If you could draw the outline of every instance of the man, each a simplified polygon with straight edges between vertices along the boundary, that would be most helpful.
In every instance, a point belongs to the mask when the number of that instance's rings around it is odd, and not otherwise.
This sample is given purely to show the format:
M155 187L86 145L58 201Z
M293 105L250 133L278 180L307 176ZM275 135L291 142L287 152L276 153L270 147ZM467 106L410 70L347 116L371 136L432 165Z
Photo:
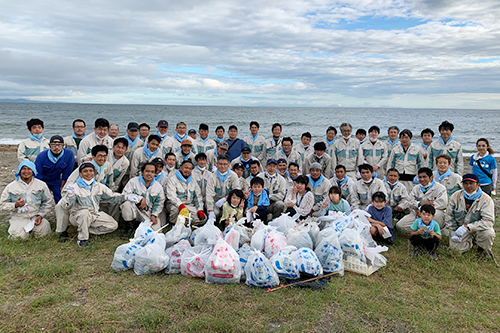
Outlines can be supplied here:
M216 137L215 139L216 143L219 143L224 141L224 138L225 130L223 126L219 125L216 129L215 131Z
M176 152L180 150L181 143L186 139L190 141L191 141L192 145L194 141L187 133L187 127L185 123L183 122L179 122L176 126L175 133L173 137L173 151Z
M210 169L207 166L207 157L205 153L198 153L195 157L195 167L192 172L193 178L198 184L200 188L203 201L206 206L205 197L206 199L206 188L209 178L212 173Z
M285 178L285 181L288 177L288 166L287 161L283 158L281 158L277 160L278 165L277 166L278 172L281 176Z
M306 132L301 135L301 142L293 148L300 155L302 164L299 164L299 165L302 171L304 164L305 160L308 155L313 153L313 148L312 150L310 144L312 136L309 132Z
M36 178L46 183L50 190L52 191L55 202L57 204L61 198L61 191L73 170L75 162L75 158L71 149L64 148L64 139L60 136L56 135L51 137L49 145L50 149L42 152L38 155L35 161L35 165L38 172Z
M295 163L299 165L301 165L302 160L300 155L297 151L293 150L293 142L292 138L288 137L284 137L282 140L282 144L276 155L277 156L277 160L281 159L285 159L287 165L291 163Z
M207 151L212 150L216 148L216 142L213 140L209 138L209 126L203 123L199 125L199 138L196 139L193 146L194 151L194 154L202 153L206 153Z
M277 173L277 161L271 158L267 160L266 171L264 177L264 189L268 192L270 204L267 209L274 219L278 217L285 211L284 201L285 199L287 185L285 179Z
M399 133L399 137L400 143L394 146L391 154L388 159L387 168L396 168L400 174L400 181L406 186L408 191L411 192L414 185L414 179L417 174L417 171L422 167L423 161L422 153L419 147L411 142L412 136L412 131L405 129Z
M282 139L280 136L282 131L282 127L280 123L276 123L272 125L272 137L266 140L265 146L266 156L265 160L272 159L276 159L276 155L279 150L281 147Z
M122 137L114 140L112 152L108 157L108 162L112 164L113 182L113 187L111 188L114 192L118 192L125 184L122 184L122 181L130 166L130 162L125 155L127 151L129 142L127 139Z
M258 133L260 128L259 122L254 121L250 121L250 134L244 138L246 145L251 151L252 156L257 159L262 163L265 159L265 145L266 141L265 138Z
M333 166L337 164L335 159L334 161L328 154L325 154L326 148L326 144L323 142L316 142L314 145L314 153L307 156L304 162L304 166L303 171L304 174L309 174L310 165L315 162L320 164L322 167L322 174L329 179L329 178L333 177Z
M287 184L286 190L288 196L288 191L294 190L293 189L293 187L296 179L301 173L300 174L299 164L292 162L288 165L288 174L286 178L285 176L285 180Z
M227 196L232 189L241 189L239 183L238 176L233 171L229 170L230 165L229 156L225 154L218 155L217 164L217 168L213 174L210 177L207 183L206 194L207 211L209 212L209 218L219 218L222 213L221 209L222 205L218 206L215 203L219 202L219 200Z
M251 154L251 149L248 147L244 147L241 151L241 155L231 161L231 168L232 170L234 166L237 162L238 163L242 164L243 168L243 178L248 178L250 174L249 167L249 165L250 161L257 160Z
M250 188L250 184L251 180L255 177L259 177L263 179L264 180L265 179L265 175L264 174L261 170L260 162L257 160L253 160L249 162L249 176L250 177L246 178L245 185L245 189Z
M51 231L49 222L44 218L53 208L53 199L49 189L43 181L33 178L36 173L36 168L34 163L30 161L23 161L19 165L15 176L16 180L8 184L4 189L1 195L0 202L0 209L5 212L9 212L10 216L8 234L13 238L27 239L31 231L35 237L43 237L49 235Z
M444 236L448 236L449 232L448 228L444 224L448 199L447 191L445 187L434 180L432 170L429 168L423 167L418 170L419 185L414 186L409 195L411 213L402 218L396 225L396 227L400 232L408 234L411 233L411 226L415 220L420 217L418 207L428 203L436 209L434 219L439 225Z
M385 167L387 163L388 158L387 145L378 139L378 137L381 129L377 126L371 126L369 129L369 138L365 142L361 144L359 152L359 160L364 164L369 164L372 166L375 177L383 180L385 173Z
M325 151L331 158L335 157L335 148L334 144L336 139L337 131L335 127L333 126L329 126L326 131L326 137L324 141L324 142L326 146L326 151Z
M171 177L168 183L167 190L168 203L170 211L170 222L175 225L179 214L186 216L190 215L193 225L203 225L205 218L202 194L197 182L192 178L192 172L194 165L191 160L184 160L181 164L174 177Z
M109 129L109 121L103 118L98 118L95 122L94 132L86 136L80 143L77 154L77 162L80 163L86 158L89 158L93 147L97 145L105 145L108 149L108 154L110 154L112 150L113 144L113 140L109 137L108 133Z
M358 140L359 140L361 146L366 140L366 134L367 134L365 129L358 129L355 135Z
M451 228L450 249L461 252L465 252L471 249L475 242L479 253L488 258L492 258L491 251L496 234L493 228L495 221L494 203L490 196L483 192L480 187L477 175L468 173L462 177L463 190L454 193L449 200L446 217L446 226Z
M356 167L360 164L362 164L359 157L359 152L360 144L359 140L351 138L352 128L351 124L347 123L342 123L340 127L342 138L338 140L334 143L335 147L336 164L342 164L346 169L347 175L353 179L357 179L356 171Z
M195 142L197 138L197 134L195 129L190 129L188 132L188 136L192 138Z
M343 196L350 204L351 202L350 196L353 191L354 184L354 180L347 176L346 172L346 168L342 165L337 165L335 168L335 175L330 180L331 185L340 187Z
M331 186L328 180L322 173L322 167L319 163L315 162L309 166L310 174L308 175L309 181L309 187L314 196L314 204L312 210L313 216L317 217L322 205L324 200L328 197L329 190Z
M133 155L130 168L130 177L134 177L139 175L140 170L143 164L152 160L157 157L161 157L161 153L159 148L161 140L162 139L158 136L154 134L150 135L145 146L141 149L136 150Z
M107 187L94 179L95 169L94 164L87 162L83 162L79 168L79 176L75 183L68 183L66 187L69 216L69 222L78 228L78 241L77 243L79 247L89 247L89 234L100 235L113 232L117 229L118 225L117 221L107 214L98 210L102 199L110 203L119 204L126 200L125 196L119 193L114 193ZM139 202L137 196L130 196L128 200Z
M111 124L109 128L109 135L112 140L113 138L113 140L117 138L119 134L119 128L117 124Z
M167 154L168 153L173 152L175 151L175 147L174 140L170 137L167 135L168 127L168 122L165 120L160 120L157 125L157 129L155 133L155 134L159 136L161 140L160 142L160 146L159 148L162 155L163 156Z
M144 145L146 141L150 134L150 126L146 123L141 123L139 126L139 131L140 139Z
M373 176L373 169L371 165L367 164L362 164L358 166L361 175L361 179L355 182L350 197L352 210L357 209L365 210L372 201L372 195L377 192L383 192L387 198L386 189L384 183L381 179L375 178Z
M182 163L182 162L186 160L190 160L194 166L194 164L195 156L192 151L192 141L188 139L184 139L182 142L180 147L181 149L175 153L176 157L176 168L178 169Z
M226 141L222 141L217 143L217 148L213 150L210 150L206 153L207 157L207 164L208 170L212 172L215 170L217 162L218 156L226 154L228 150L228 144Z
M161 120L159 121L158 122L156 128L157 129L155 133L154 134L160 137L162 143L167 136L168 128L168 122L165 120Z
M168 173L163 170L165 166L165 162L164 161L161 157L158 157L154 159L150 162L155 166L155 176L154 180L162 186L165 195L166 197L166 192L168 181L168 177L169 177Z
M428 166L429 149L431 144L433 140L434 133L431 129L427 128L421 131L421 137L422 141L420 149L421 149L424 161L423 162L424 166Z
M151 162L147 162L142 165L140 175L131 179L126 185L123 191L123 196L128 197L136 195L141 200L133 201L125 201L120 206L125 227L125 230L121 237L123 239L128 239L132 233L137 227L139 223L148 219L152 222L152 229L157 230L165 224L165 221L161 221L160 216L164 207L165 196L163 188L159 183L155 181L156 171L155 165Z
M241 153L241 151L245 146L246 148L246 143L242 140L238 138L237 139L238 132L238 128L234 125L230 125L228 131L228 138L226 141L228 145L228 149L226 154L228 155L231 161L238 157Z
M396 126L392 126L388 128L388 139L386 143L388 150L388 158L390 158L393 147L399 142L399 128ZM387 165L387 169L391 168Z
M49 149L49 144L48 140L44 138L43 133L44 128L44 124L42 120L35 118L33 118L26 122L30 134L29 138L22 141L20 143L17 150L17 156L20 163L26 160L33 162L35 161L38 154L43 151Z
M171 177L177 171L176 166L176 155L172 152L165 154L165 172L167 173L168 177Z
M74 120L72 125L73 131L72 135L65 137L64 140L65 145L64 148L70 149L74 155L76 164L78 164L77 158L77 154L78 150L81 140L86 137L85 131L86 125L85 121L81 119Z
M452 134L455 126L447 121L443 121L439 126L440 135L439 139L432 142L430 146L429 159L429 168L436 170L435 159L438 155L447 154L451 159L451 163L450 167L451 171L461 175L463 174L463 152L461 144L454 140Z
M386 189L387 195L387 199L386 203L392 210L393 218L398 220L405 215L404 211L408 209L410 205L409 196L407 189L399 180L399 173L397 169L392 168L387 171L386 176L384 179L384 184Z
M135 122L130 122L127 126L127 132L125 136L125 138L128 142L128 148L126 154L125 152L125 156L129 161L132 159L133 155L134 152L144 146L144 143L139 136L139 132L140 128L138 124Z

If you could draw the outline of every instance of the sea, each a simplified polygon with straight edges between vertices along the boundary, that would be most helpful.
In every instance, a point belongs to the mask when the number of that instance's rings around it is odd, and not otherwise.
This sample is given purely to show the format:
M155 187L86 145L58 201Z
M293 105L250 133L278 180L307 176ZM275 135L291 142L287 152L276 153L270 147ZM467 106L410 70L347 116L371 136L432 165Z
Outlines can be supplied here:
M210 128L210 137L215 138L215 129L219 124L227 128L233 124L237 126L240 139L249 134L249 121L258 121L260 125L260 134L267 138L271 136L271 128L273 123L280 123L283 129L282 136L291 136L294 142L299 142L302 133L310 132L314 142L324 139L326 130L330 125L338 128L341 123L350 123L353 128L353 135L358 128L367 129L374 124L381 128L381 139L387 139L387 127L395 125L401 129L409 129L413 134L413 142L420 144L420 133L423 128L431 128L435 133L435 140L439 136L438 127L441 122L446 120L454 124L453 138L461 143L466 155L475 152L475 143L478 138L484 137L488 139L493 149L500 151L500 110L460 109L421 109L399 108L299 107L267 107L143 105L48 103L0 103L0 144L17 144L30 135L25 122L31 118L41 118L45 124L44 134L48 139L53 135L67 136L72 133L71 125L73 120L79 118L87 123L87 133L92 133L94 120L102 117L119 126L121 135L125 134L126 127L129 122L147 123L151 126L153 134L157 121L163 119L169 122L169 135L173 135L176 122L184 121L189 129L198 129L199 123L206 123Z

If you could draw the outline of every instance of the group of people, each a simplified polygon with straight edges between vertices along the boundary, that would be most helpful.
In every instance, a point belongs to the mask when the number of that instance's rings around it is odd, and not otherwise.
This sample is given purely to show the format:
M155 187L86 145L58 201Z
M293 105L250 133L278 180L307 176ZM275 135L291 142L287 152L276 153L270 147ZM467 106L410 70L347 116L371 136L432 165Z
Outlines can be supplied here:
M198 130L188 130L184 122L177 123L173 135L167 135L169 124L165 119L159 121L153 134L148 124L129 123L124 137L118 137L119 129L102 117L95 121L93 133L86 135L86 122L80 119L73 121L73 134L66 137L55 135L48 140L43 136L44 122L33 118L26 123L31 136L18 145L19 164L15 181L5 187L1 197L1 208L12 212L9 233L15 237L28 238L30 231L36 236L45 236L52 230L46 218L55 203L56 229L62 242L68 239L67 229L70 224L78 228L78 246L88 246L89 233L97 235L112 232L118 228L118 220L123 222L123 238L128 238L141 221L150 219L156 231L168 221L175 223L180 215L189 218L195 226L204 224L207 218L215 218L222 228L232 221L247 217L247 222L257 218L265 222L287 212L298 219L315 218L340 212L348 214L355 209L367 210L370 214L371 232L373 237L389 243L394 239L393 219L398 220L394 228L409 235L416 254L425 249L437 260L435 252L442 234L449 236L451 248L466 252L476 243L480 252L490 255L494 239L494 205L490 196L496 189L497 165L487 138L477 140L477 152L470 160L470 172L464 174L462 147L453 137L454 126L446 120L439 125L439 138L428 128L421 131L421 143L412 142L413 134L408 128L401 131L397 126L389 126L387 141L379 140L380 128L373 125L367 132L359 128L353 138L351 124L343 123L339 128L341 136L337 136L337 129L331 126L326 129L325 139L311 144L311 134L305 131L298 142L289 137L283 137L281 123L272 124L271 136L267 140L261 135L259 123L253 120L249 127L250 133L243 139L238 138L238 128L233 124L226 130L221 126L216 127L214 139L210 138L208 125L200 124Z

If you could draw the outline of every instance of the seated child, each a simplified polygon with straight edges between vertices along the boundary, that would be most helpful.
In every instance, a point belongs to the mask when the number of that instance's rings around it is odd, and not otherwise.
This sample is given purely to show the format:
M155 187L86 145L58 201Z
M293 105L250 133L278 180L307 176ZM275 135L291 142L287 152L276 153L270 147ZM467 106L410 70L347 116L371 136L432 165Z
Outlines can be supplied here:
M267 208L270 204L268 194L266 190L264 190L264 180L259 177L254 177L250 183L250 190L244 195L247 199L247 213L257 214L256 218L267 224L267 221L269 212ZM252 218L253 221L253 215Z
M298 175L296 179L293 187L288 193L285 199L285 205L286 209L285 213L289 213L290 216L295 216L297 213L300 214L299 220L303 220L310 216L312 209L314 205L314 195L307 186L309 183L308 177L302 175Z
M382 192L375 192L372 196L372 203L365 210L372 216L367 218L371 225L370 230L371 236L376 240L380 240L392 244L394 237L394 229L392 225L392 210L386 203L386 195ZM383 235L390 231L390 237L385 236Z
M384 184L388 195L387 198L387 205L391 207L393 211L393 218L400 219L408 213L404 211L409 209L409 197L408 192L406 186L399 182L400 175L398 169L392 168L388 170L384 179Z
M410 243L414 246L414 250L410 252L411 256L418 254L424 248L428 251L432 259L437 260L436 250L442 237L439 225L433 218L434 218L436 210L431 204L425 204L420 207L420 218L415 220L411 227L412 231L411 232Z
M222 216L220 222L221 226L227 227L230 222L236 222L240 219L244 217L243 210L245 202L244 198L244 194L241 190L237 189L232 189L228 195L228 200L223 204L222 209Z
M341 212L347 215L351 214L351 209L348 201L342 198L342 191L340 187L336 186L332 186L329 191L329 196L327 200L323 204L320 212L317 216L322 216L329 215L330 212Z

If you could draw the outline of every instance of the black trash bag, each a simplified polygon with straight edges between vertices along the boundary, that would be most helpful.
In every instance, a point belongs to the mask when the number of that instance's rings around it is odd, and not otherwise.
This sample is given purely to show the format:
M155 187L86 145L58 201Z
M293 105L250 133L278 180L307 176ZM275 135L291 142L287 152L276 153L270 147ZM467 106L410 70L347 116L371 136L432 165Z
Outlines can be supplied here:
M322 289L326 288L327 285L330 280L331 276L326 277L317 279L313 281L300 283L302 281L308 280L316 277L316 276L304 273L300 273L301 277L297 279L287 279L285 285L289 285L294 283L298 283L297 284L292 286L293 287L305 288L318 289Z

